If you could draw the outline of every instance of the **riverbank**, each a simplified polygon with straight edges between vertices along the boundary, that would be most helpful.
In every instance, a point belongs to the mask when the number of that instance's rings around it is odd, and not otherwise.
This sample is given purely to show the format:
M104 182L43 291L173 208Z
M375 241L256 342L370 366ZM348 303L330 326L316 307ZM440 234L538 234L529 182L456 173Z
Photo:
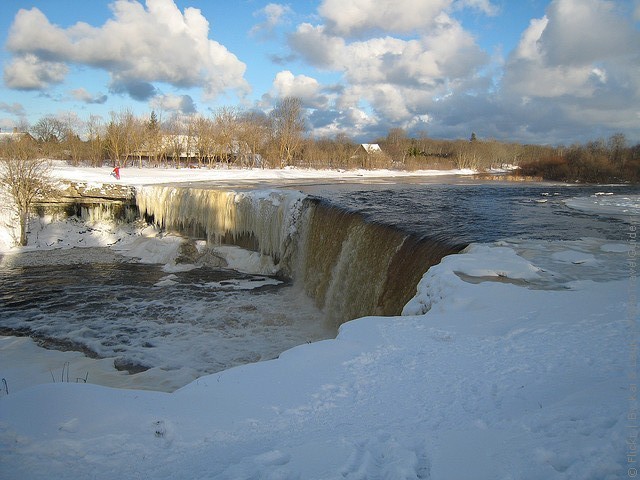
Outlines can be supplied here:
M115 188L118 192L124 187L132 187L159 184L175 184L188 185L196 183L206 183L220 187L267 188L275 186L303 184L308 186L315 183L332 182L366 182L387 181L391 179L430 178L450 176L468 176L474 174L473 170L427 170L410 172L390 170L320 170L291 168L279 169L260 169L220 168L214 169L134 168L121 168L118 181L111 174L111 168L74 167L60 161L52 161L51 175L59 184L62 189L66 189L70 183L75 184L76 189L98 192L102 191L109 192ZM14 214L8 196L0 190L0 255L14 248L18 236L17 219ZM43 242L32 235L26 248L50 249L64 247L55 238L55 244ZM118 239L108 235L97 243L106 246ZM37 232L41 223L50 223L51 219L44 218L41 222L32 221L32 227ZM72 241L67 247L75 246Z
M629 473L628 441L638 428L628 420L639 408L630 381L637 372L638 294L635 235L640 207L639 198L601 196L577 203L582 215L611 215L610 208L627 221L615 223L617 240L594 238L569 241L521 241L516 239L471 246L462 254L449 256L428 271L400 317L365 317L344 324L335 339L301 345L281 354L277 360L250 364L200 378L172 394L118 389L82 383L49 381L0 397L0 458L6 478L203 478L423 478L620 479ZM29 364L29 356L22 356L13 366Z

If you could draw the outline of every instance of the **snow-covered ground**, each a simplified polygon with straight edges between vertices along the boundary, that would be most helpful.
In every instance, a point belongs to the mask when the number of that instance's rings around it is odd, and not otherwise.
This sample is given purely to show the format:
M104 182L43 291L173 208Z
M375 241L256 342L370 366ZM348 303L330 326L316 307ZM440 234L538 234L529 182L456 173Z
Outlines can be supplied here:
M488 245L472 245L462 254L448 257L427 272L401 317L367 317L343 324L336 339L302 345L285 352L276 360L246 365L201 378L171 394L51 380L50 370L47 383L30 382L49 360L58 366L55 375L77 354L43 351L26 339L4 338L0 344L0 376L8 379L9 394L0 397L0 477L10 479L37 478L298 479L620 479L637 475L637 377L638 293L636 257L637 197L600 196L567 204L587 214L624 215L628 223L619 223L618 241L590 238L575 241L536 242L511 239ZM150 246L150 258L171 263L171 242ZM131 243L140 246L141 238L155 238L151 231L131 233ZM96 234L95 243L107 245L115 238ZM91 243L90 234L75 232ZM78 169L59 173L72 177ZM16 250L5 250L5 261Z
M111 175L111 168L92 168L74 167L56 162L52 173L55 177L65 180L69 180L100 184L105 183L119 183L127 185L145 185L161 183L217 181L228 183L275 181L279 182L308 180L337 180L341 181L361 179L422 177L427 176L470 175L476 172L470 169L454 170L429 170L413 171L391 170L325 170L290 168L278 169L266 169L206 168L199 169L149 168L142 169L134 167L120 169L120 179L116 181Z

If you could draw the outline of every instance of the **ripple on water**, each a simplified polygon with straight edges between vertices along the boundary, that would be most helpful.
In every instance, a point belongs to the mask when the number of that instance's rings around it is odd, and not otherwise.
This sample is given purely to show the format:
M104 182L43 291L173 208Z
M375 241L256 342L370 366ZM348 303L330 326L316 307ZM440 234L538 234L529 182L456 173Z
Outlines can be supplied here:
M0 334L29 335L48 348L81 351L91 357L114 358L116 367L133 373L154 367L170 370L188 367L200 375L216 372L245 362L274 358L287 349L306 342L332 337L336 333L324 325L321 314L312 302L290 285L277 279L261 275L250 275L223 269L202 268L172 274L173 282L157 285L167 275L160 266L118 261L88 263L86 258L121 259L97 248L89 251L67 251L30 252L13 256L0 267L0 282L4 286L0 295ZM46 259L41 265L39 259Z

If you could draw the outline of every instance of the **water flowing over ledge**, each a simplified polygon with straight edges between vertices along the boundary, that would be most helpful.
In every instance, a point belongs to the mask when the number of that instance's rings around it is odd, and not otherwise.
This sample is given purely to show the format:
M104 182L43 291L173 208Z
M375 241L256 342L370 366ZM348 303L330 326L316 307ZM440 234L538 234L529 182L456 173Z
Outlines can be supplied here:
M272 258L280 274L293 279L316 303L331 324L337 326L346 321L368 315L397 315L414 294L417 283L430 266L437 264L445 255L459 251L460 247L441 240L417 237L389 226L369 222L362 215L338 208L318 199L290 190L261 190L247 191L217 190L163 186L146 186L136 190L136 200L140 213L163 228L196 237L206 238L209 244L233 244L257 251Z

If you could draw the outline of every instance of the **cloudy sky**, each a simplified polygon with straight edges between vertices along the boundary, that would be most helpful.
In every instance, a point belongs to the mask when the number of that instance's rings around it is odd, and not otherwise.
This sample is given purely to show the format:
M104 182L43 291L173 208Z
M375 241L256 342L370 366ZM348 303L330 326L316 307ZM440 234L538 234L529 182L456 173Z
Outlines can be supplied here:
M624 132L632 143L640 142L640 0L293 0L281 3L252 0L88 0L0 0L0 29L2 80L0 87L0 128L7 129L25 122L32 124L47 113L86 120L91 114L108 118L110 112L128 108L143 116L154 110L166 118L173 113L210 115L224 105L267 110L282 96L300 96L306 109L312 134L330 137L342 132L361 142L383 135L394 126L435 138L468 138L473 130L479 137L547 144L572 144Z

